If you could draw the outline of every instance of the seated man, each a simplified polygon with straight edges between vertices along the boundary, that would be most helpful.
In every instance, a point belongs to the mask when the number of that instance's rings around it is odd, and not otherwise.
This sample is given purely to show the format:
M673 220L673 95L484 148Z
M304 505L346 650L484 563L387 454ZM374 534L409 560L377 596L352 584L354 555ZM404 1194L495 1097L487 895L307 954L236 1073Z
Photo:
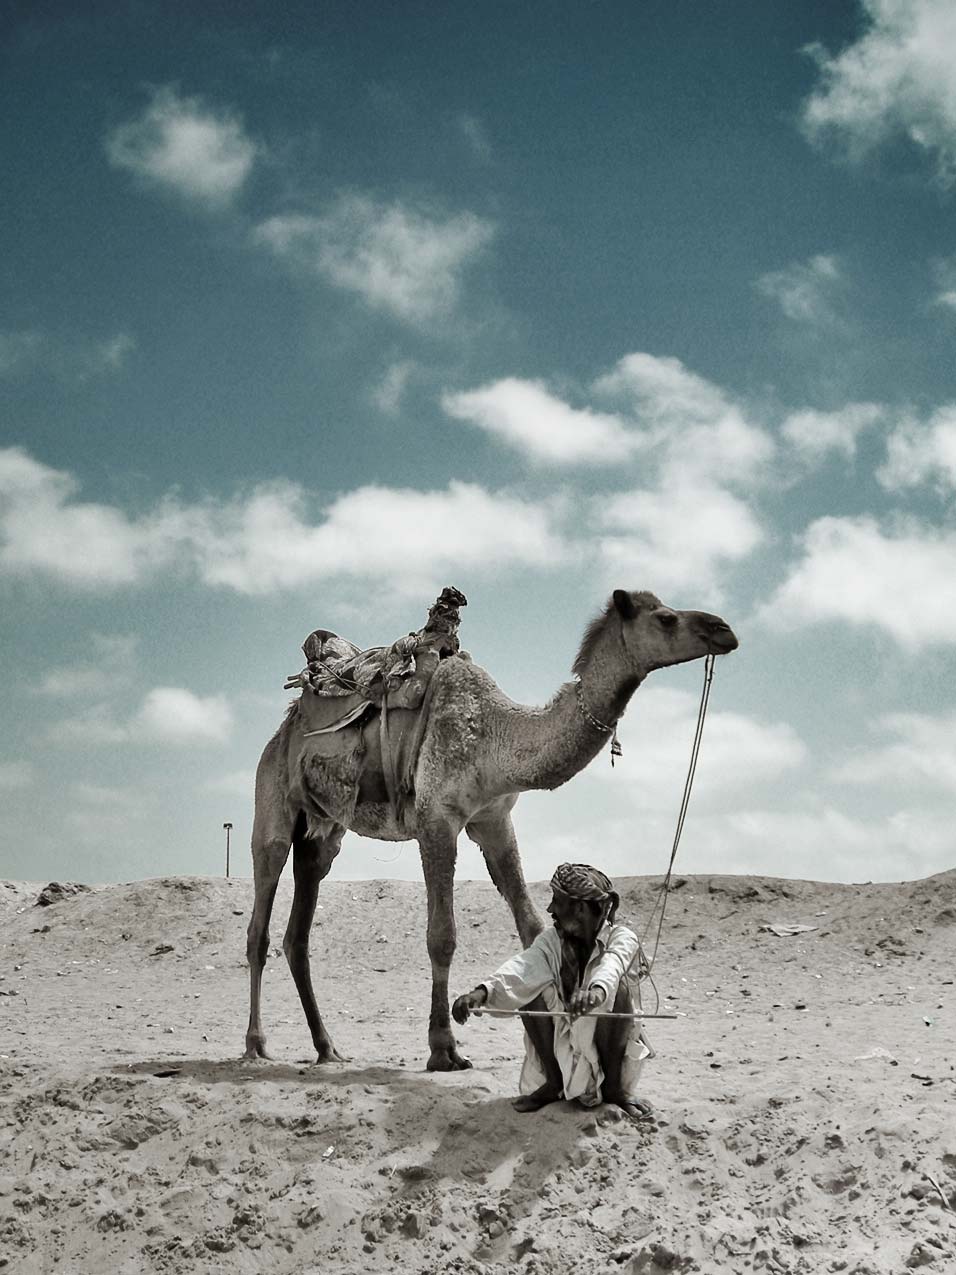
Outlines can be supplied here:
M640 1019L602 1017L600 1012L639 1013L640 942L630 929L614 922L619 900L607 875L586 864L563 864L551 879L553 898L547 910L555 924L541 933L527 950L513 957L476 989L457 998L451 1010L456 1021L463 1024L473 1009L490 1009L568 1011L568 1016L542 1017L524 1016L526 1055L519 1084L520 1096L512 1103L517 1111L530 1112L566 1097L590 1106L605 1102L616 1104L633 1119L649 1114L649 1105L636 1097L636 1085L644 1058L653 1055L642 1034Z

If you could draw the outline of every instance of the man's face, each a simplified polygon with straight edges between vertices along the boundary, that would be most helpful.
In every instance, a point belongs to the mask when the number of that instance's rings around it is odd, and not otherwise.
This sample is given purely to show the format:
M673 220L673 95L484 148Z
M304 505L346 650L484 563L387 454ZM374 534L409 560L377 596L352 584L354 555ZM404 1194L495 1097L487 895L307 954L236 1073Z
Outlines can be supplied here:
M599 918L585 900L576 900L554 890L547 911L552 918L555 928L562 937L592 942L599 927Z

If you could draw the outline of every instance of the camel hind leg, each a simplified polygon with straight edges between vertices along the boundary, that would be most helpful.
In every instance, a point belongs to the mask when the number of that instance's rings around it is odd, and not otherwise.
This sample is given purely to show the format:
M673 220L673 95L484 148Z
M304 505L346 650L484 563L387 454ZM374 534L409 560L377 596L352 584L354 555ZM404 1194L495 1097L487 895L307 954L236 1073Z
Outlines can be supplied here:
M300 815L293 831L293 868L295 883L294 898L283 947L301 1002L317 1053L317 1062L346 1061L337 1051L324 1025L317 1004L312 983L309 953L309 937L316 906L320 882L328 873L339 851L345 828L331 821L323 822L319 830L322 835L311 837L306 836L304 816Z

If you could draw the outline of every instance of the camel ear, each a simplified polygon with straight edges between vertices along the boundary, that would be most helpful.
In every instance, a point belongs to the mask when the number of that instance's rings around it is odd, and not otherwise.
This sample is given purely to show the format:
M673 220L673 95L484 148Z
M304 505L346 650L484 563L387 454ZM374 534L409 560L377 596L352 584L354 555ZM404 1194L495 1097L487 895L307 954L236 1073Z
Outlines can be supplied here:
M615 607L624 620L631 620L637 615L637 608L630 593L624 590L618 589L613 591L613 602Z

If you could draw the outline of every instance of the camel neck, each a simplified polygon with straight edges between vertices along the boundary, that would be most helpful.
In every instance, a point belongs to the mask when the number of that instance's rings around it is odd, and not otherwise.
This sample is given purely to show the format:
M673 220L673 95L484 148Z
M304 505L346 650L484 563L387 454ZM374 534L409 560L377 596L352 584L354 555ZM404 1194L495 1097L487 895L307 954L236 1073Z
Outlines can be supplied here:
M564 684L546 708L532 710L523 717L520 748L514 752L508 775L517 790L556 788L578 773L609 743L612 731L642 679L626 668L620 650L615 649L613 636L609 636L593 654L578 681Z

